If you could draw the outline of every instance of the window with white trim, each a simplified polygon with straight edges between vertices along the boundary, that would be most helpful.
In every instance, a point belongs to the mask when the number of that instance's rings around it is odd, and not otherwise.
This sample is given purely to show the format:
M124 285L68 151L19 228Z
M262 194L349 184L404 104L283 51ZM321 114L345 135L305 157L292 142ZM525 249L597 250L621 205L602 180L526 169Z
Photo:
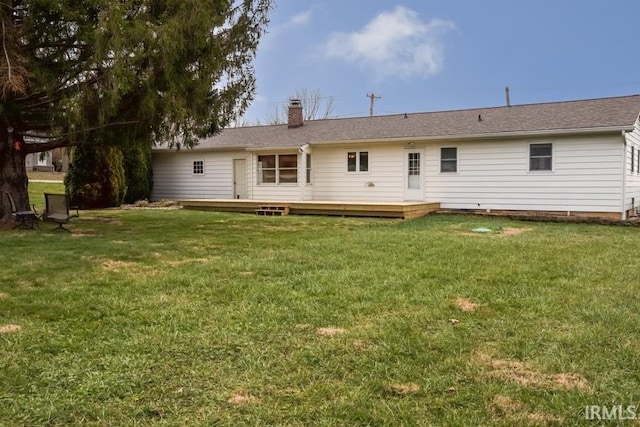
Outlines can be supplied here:
M311 184L311 154L306 154L306 184Z
M275 154L271 155L258 155L258 183L261 184L269 183L274 184L296 184L298 179L297 162L297 154Z
M631 173L635 172L634 171L635 159L635 147L633 146L631 146Z
M457 172L457 147L441 147L440 172L443 173L453 173Z
M347 172L369 172L369 155L368 151L348 151L347 154Z
M530 162L529 163L529 171L552 171L552 149L553 143L544 143L542 144L530 144L529 146L530 150L529 155Z
M193 161L193 168L192 170L194 175L200 175L204 174L204 161L202 160L195 160L197 161Z

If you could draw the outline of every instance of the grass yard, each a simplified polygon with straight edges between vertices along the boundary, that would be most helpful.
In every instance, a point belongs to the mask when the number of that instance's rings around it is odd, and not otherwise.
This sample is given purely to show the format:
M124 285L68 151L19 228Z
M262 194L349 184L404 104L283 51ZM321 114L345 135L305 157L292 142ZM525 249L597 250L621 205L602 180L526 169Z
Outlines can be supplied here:
M592 425L610 422L585 420L585 406L640 405L640 316L638 299L640 228L521 222L465 216L434 216L412 221L291 216L272 217L177 210L107 210L84 212L69 224L72 234L33 230L0 230L0 425L319 425L451 425ZM489 227L491 233L473 233L476 227Z
M44 212L46 208L44 193L65 194L65 185L61 182L35 182L29 182L28 188L29 194L29 200L31 204L35 206L36 211L40 213ZM34 178L30 178L30 180Z

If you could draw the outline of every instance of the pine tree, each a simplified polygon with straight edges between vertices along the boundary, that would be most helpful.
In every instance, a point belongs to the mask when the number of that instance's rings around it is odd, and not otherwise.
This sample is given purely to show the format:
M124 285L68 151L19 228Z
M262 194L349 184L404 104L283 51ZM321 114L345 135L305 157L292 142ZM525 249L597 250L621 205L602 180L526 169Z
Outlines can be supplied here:
M217 133L239 112L243 112L253 97L256 85L251 63L267 23L272 0L11 0L0 3L1 42L0 59L0 192L9 191L22 209L28 205L25 155L58 147L134 143L140 135L174 148L194 146L199 138ZM8 220L8 204L3 196L0 206L0 218Z
M65 177L65 186L71 200L71 204L83 209L119 206L123 202L126 189L123 161L123 154L118 146L102 145L81 145L73 149L72 156L72 162Z

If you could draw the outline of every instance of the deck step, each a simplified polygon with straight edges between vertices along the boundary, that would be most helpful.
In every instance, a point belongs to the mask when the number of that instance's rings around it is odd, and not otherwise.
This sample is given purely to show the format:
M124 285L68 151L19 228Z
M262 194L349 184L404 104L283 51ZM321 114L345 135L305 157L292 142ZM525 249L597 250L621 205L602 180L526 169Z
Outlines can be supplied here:
M260 208L255 210L256 215L271 216L283 216L289 214L289 206L271 205L266 206L260 206Z

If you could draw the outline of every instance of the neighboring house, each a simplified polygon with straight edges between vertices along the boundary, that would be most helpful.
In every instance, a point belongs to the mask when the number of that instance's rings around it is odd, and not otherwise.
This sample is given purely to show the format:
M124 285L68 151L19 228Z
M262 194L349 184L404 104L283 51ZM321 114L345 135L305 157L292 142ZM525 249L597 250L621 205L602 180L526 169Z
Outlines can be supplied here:
M299 102L293 101L289 111L289 124L226 129L219 135L203 140L192 150L171 151L157 147L153 153L154 185L152 199L245 199L291 201L399 202L404 201L439 202L442 209L481 211L530 211L567 215L580 215L626 219L640 208L640 95L622 97L462 110L354 118L303 121Z
M67 149L59 148L39 153L31 153L26 156L25 163L27 170L54 172L65 172L68 170L69 160Z

